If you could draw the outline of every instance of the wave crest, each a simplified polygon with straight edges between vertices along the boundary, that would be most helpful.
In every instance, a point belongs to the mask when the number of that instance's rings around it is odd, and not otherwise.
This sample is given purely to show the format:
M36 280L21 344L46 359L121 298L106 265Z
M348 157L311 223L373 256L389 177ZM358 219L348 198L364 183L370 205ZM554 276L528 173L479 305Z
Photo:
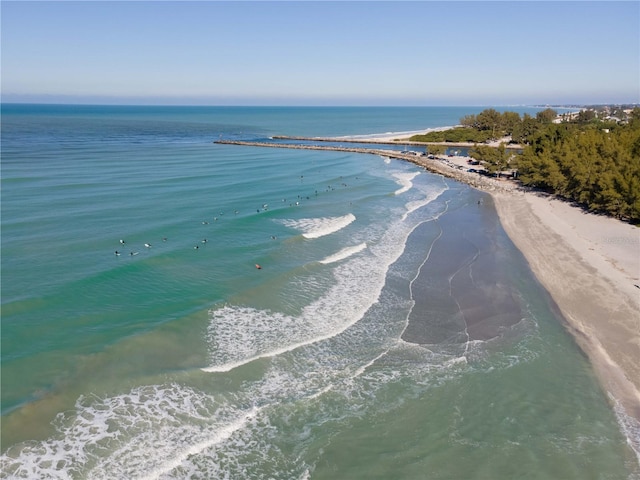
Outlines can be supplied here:
M303 237L310 239L314 239L334 233L344 228L357 219L353 214L350 213L346 215L338 217L330 217L308 218L296 220L282 220L281 223L286 226L303 232Z
M420 174L420 172L407 172L405 173L397 173L393 175L397 179L396 182L403 187L395 191L395 195L399 195L409 190L414 186L412 181L416 176Z
M320 261L320 263L325 264L329 264L334 263L347 258L367 248L366 241L358 245L344 248L334 254L327 257Z

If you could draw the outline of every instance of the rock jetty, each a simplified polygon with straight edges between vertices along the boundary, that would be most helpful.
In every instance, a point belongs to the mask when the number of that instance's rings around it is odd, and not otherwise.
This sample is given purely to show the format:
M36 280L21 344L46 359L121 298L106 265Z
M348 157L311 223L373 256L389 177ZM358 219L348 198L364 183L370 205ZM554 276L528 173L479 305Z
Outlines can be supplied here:
M482 176L474 172L470 172L461 167L451 166L445 159L427 156L418 152L402 152L385 149L305 144L290 144L270 142L264 142L229 140L217 140L212 143L218 144L291 149L310 150L338 151L376 155L387 158L405 160L417 165L431 172L445 176L470 185L476 188L489 191L512 191L520 188L512 181L499 179ZM290 140L294 139L312 141L321 141L317 138L307 137L272 137ZM336 138L330 141L338 141Z

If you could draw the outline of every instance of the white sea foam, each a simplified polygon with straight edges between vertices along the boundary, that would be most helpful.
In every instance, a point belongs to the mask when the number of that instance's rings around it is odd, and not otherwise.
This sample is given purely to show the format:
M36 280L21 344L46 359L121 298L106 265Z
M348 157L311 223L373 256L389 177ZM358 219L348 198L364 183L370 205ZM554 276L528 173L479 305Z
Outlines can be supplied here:
M144 476L138 478L142 480L151 480L160 478L160 476L169 472L177 468L192 455L196 455L216 445L229 439L234 433L247 425L249 421L255 418L257 413L262 409L255 407L230 423L217 430L215 434L204 440L194 444L188 445L176 451L172 452L172 457L167 460Z
M322 298L305 307L299 316L294 317L280 313L237 306L228 306L212 311L208 336L210 347L211 365L202 370L209 372L224 372L260 358L275 356L334 337L342 332L359 320L370 306L376 301L384 283L387 265L377 260L372 254L365 258L354 259L337 267L334 273L335 283Z
M234 406L221 404L193 389L175 384L138 387L125 394L103 399L91 396L79 398L73 411L58 415L56 422L60 437L14 447L2 457L3 473L9 473L14 478L92 478L96 479L125 478L156 478L178 466L188 456L225 441L257 414L258 409L250 407L243 411Z
M411 200L407 202L405 206L406 210L402 217L402 221L405 221L411 213L427 205L432 202L440 196L444 190L428 188L420 193L424 194L417 200ZM438 214L438 218L439 216L444 212L442 212Z
M364 242L355 246L349 247L344 248L334 254L327 257L320 261L320 263L325 264L329 264L337 262L345 259L367 248L366 242Z
M310 239L314 239L334 233L344 228L357 219L353 214L350 213L346 215L338 217L329 217L307 218L296 220L281 220L280 222L286 226L303 232L303 237Z
M614 408L620 429L625 436L630 447L634 452L639 464L640 464L640 421L629 415L621 404L618 399L609 394L609 397L614 404Z
M267 311L244 307L225 306L221 309L213 311L208 337L211 348L210 353L212 365L202 369L208 372L226 372L257 359L275 356L334 337L350 327L362 317L371 304L375 302L384 283L385 266L365 269L346 264L345 268L349 273L336 272L336 283L323 297L304 308L301 314L295 317L276 312Z
M404 213L402 219L405 220L408 216L410 214L421 207L425 204L424 200L420 200L416 201L408 202L406 206L407 211Z
M421 173L419 172L404 172L402 173L397 173L392 176L395 176L397 183L403 187L395 191L395 195L399 195L406 192L412 188L413 184L412 180Z
M384 285L388 267L397 260L404 250L406 240L415 226L406 225L402 222L395 222L389 227L381 240L367 249L367 254L350 258L348 262L340 263L333 271L333 280L326 285L331 285L322 297L303 308L300 314L295 316L247 307L228 305L210 312L211 319L208 331L208 339L210 347L210 365L202 369L207 372L226 372L258 359L277 356L336 336L355 324L377 300ZM425 196L424 203L429 203L439 196L447 187L435 189L431 188ZM294 224L300 226L300 220ZM308 225L305 220L302 225ZM316 225L316 221L309 224Z

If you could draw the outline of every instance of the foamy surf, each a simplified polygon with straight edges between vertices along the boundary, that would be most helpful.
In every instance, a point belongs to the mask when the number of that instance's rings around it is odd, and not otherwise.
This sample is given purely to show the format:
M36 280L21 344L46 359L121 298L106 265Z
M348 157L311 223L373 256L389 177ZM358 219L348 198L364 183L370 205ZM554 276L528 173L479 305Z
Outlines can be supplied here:
M211 321L208 333L211 364L201 370L208 372L226 372L261 358L274 357L303 347L321 342L340 334L360 320L368 309L377 299L384 284L384 279L388 265L378 261L372 256L366 259L355 259L338 267L334 273L335 282L324 296L303 308L302 312L297 316L246 307L227 306L211 311Z
M239 306L226 306L210 311L210 323L208 333L210 364L201 370L208 372L226 372L261 358L273 357L335 337L357 323L378 299L384 285L388 268L403 252L406 240L413 227L398 222L392 223L380 241L370 247L364 242L352 247L348 247L323 260L328 264L349 258L331 271L331 277L324 280L328 288L323 296L304 307L299 315L293 316L281 313ZM287 221L290 226L327 231L356 218L350 214L345 216L329 219L306 219L298 221ZM367 255L353 256L367 248ZM320 279L307 279L316 283Z
M308 239L313 239L332 234L344 228L356 220L356 217L350 213L346 215L338 217L330 217L308 218L296 220L281 220L281 223L286 226L303 232L302 236Z
M177 451L173 456L164 463L154 469L144 476L140 477L140 480L155 480L170 472L178 467L190 457L196 455L200 454L205 450L210 448L229 439L235 432L246 426L249 421L255 419L259 411L264 408L254 407L241 417L223 427L210 438L189 446Z
M395 191L395 195L399 195L406 192L411 189L413 185L412 180L421 173L419 172L407 172L403 173L397 173L393 175L395 177L398 184L401 185L401 188Z
M183 385L170 384L137 387L125 394L104 398L89 396L79 398L74 409L59 415L55 422L60 437L21 445L13 453L0 458L6 478L87 478L98 479L121 478L159 478L177 467L190 456L227 441L234 433L243 428L256 417L260 407L251 407L245 411L219 401Z
M425 196L418 200L406 202L408 203L405 205L406 211L402 217L402 221L406 220L410 214L424 206L427 205L435 200L443 193L448 189L446 187L442 189L430 189L424 192ZM442 214L445 212L440 212L438 216Z
M367 248L366 241L358 245L344 248L336 253L325 258L318 263L329 264L337 262L345 259Z
M308 340L299 342L281 348L266 352L260 355L256 355L242 360L221 365L206 367L200 369L204 372L211 373L220 373L229 372L239 367L260 359L272 357L296 350L299 348L329 339L337 335L356 322L354 321L344 326L341 330L330 332Z
M359 321L372 304L376 302L384 285L388 267L402 254L407 237L416 226L400 221L392 223L379 242L373 244L363 243L345 248L322 260L326 265L348 259L336 266L329 279L307 278L305 282L326 283L327 289L322 297L303 308L299 315L292 316L282 313L242 306L227 305L210 311L210 322L208 332L210 363L201 369L206 372L227 372L262 358L274 357L334 337ZM284 225L315 233L333 231L354 220L355 216L349 214L341 217L292 220L283 220ZM420 205L427 205L440 196L447 188L444 184L435 188L430 187L420 194L425 195ZM416 177L415 171L399 177L407 179ZM366 254L353 256L366 250Z

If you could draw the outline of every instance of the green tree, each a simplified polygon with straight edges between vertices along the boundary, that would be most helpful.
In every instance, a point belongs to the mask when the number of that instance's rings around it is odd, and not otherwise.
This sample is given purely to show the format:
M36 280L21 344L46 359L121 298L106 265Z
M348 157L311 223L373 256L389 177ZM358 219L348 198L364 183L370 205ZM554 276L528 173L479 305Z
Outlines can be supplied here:
M577 123L582 124L588 123L595 119L596 117L596 113L594 110L590 109L582 109L578 114L576 120Z
M496 136L500 130L502 116L499 112L492 108L490 109L484 109L481 113L477 115L478 128L481 130L490 131L491 133L491 138L496 138Z
M551 123L555 120L558 115L556 111L550 108L546 109L536 113L536 118L540 123L547 124Z
M504 143L501 143L498 148L485 145L476 145L470 152L471 156L482 163L488 172L498 174L509 168L513 156L512 152L507 150Z
M528 114L525 113L521 122L517 125L516 125L512 134L512 140L518 143L524 144L529 143L530 139L540 130L541 126L539 122Z
M443 155L446 150L446 146L442 145L436 145L430 144L432 145L428 145L427 150L429 154L436 155Z
M502 112L501 124L501 128L506 135L513 135L514 132L520 124L521 120L520 115L516 112L508 111Z
M545 125L534 135L519 160L519 177L523 184L538 187L582 204L590 210L603 212L636 223L640 223L640 122L631 122L627 125L617 125L607 131L592 123L570 123Z
M575 120L566 119L560 124L552 123L557 115L553 109L546 109L538 113L535 118L525 113L521 121L519 115L512 112L499 113L493 109L488 109L475 116L469 115L460 120L463 127L421 136L420 141L468 141L476 143L471 155L483 163L489 172L500 172L517 164L520 181L525 185L536 187L577 202L592 210L600 211L640 224L640 108L635 107L629 116L628 124L607 123L597 120L595 109L582 109ZM510 131L512 140L525 145L523 153L516 157L502 145L498 148L477 144Z
M466 115L460 119L460 125L465 126L463 127L477 128L478 126L477 120L475 115L471 114L470 115Z
M553 192L563 189L566 182L566 179L562 173L557 163L546 153L535 153L532 147L526 147L522 155L520 156L518 165L519 179L525 185L535 187L547 191Z

